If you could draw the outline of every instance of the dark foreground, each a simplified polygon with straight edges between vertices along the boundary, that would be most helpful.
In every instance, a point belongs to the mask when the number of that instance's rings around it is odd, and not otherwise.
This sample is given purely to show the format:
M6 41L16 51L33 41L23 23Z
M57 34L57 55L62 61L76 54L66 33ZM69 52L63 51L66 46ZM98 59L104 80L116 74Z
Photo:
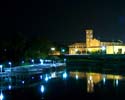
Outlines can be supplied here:
M60 70L37 75L34 76L24 77L14 80L16 79L10 79L10 80L6 82L6 80L2 81L1 86L1 92L3 95L3 100L43 100L41 99L48 100L83 100L94 99L105 100L109 99L112 100L117 98L118 99L125 98L125 77L123 74L117 73L112 72L108 73L104 71L105 72L96 72L91 69L92 70L86 70L82 69L83 66L79 66L79 70L77 66L75 66L73 70L67 66L67 69Z

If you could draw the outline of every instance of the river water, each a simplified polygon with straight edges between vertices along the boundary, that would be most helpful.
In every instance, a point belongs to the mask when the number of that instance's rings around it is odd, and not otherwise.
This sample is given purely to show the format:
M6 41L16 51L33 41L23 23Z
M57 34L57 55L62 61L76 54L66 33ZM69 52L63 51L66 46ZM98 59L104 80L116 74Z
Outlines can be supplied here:
M66 68L62 70L55 71L37 75L34 75L26 77L21 77L17 79L10 78L8 79L2 79L1 83L0 81L1 87L1 91L0 100L75 100L87 100L91 98L92 99L103 99L105 100L110 98L113 99L120 98L124 98L125 96L125 76L124 74L109 72L111 73L107 73L105 70L102 74L102 72L96 72L92 70L87 70L79 69L83 67L81 66L80 65L78 70L76 65L74 68L75 69L69 69L67 65Z

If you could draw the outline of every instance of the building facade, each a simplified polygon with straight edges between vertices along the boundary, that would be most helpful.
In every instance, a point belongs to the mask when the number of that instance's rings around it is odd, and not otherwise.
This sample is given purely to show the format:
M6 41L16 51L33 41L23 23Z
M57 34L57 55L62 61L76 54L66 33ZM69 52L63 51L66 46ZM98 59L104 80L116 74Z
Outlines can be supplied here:
M69 54L83 54L87 53L86 54L95 53L99 53L114 54L125 54L125 46L122 41L118 40L120 41L116 41L106 42L104 40L104 42L97 39L93 37L93 30L91 29L89 29L85 31L86 33L86 42L84 43L76 43L69 45Z

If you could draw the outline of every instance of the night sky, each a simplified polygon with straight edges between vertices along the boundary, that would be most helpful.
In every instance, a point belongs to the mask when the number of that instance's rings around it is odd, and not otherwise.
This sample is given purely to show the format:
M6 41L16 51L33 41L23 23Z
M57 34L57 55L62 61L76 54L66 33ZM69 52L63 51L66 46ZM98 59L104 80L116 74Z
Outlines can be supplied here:
M94 29L94 36L98 38L98 39L107 40L115 40L120 39L124 41L125 43L125 1L123 0L120 3L120 0L103 0L105 1L99 0L38 0L24 0L10 1L12 0L5 1L3 0L0 4L0 22L1 28L0 30L1 36L4 35L8 36L12 34L14 33L12 32L21 32L26 35L30 37L30 36L38 34L44 37L47 37L49 40L54 41L61 43L69 43L76 42L85 41L85 29L90 28Z

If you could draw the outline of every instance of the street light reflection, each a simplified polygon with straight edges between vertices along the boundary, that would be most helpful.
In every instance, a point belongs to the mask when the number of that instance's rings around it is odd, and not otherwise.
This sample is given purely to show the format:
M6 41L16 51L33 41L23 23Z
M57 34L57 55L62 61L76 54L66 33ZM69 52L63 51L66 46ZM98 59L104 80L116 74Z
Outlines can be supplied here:
M4 98L4 96L1 89L0 100L3 100Z
M67 77L67 73L65 71L63 74L63 78L66 79Z
M41 91L43 94L45 90L44 85L41 85Z

